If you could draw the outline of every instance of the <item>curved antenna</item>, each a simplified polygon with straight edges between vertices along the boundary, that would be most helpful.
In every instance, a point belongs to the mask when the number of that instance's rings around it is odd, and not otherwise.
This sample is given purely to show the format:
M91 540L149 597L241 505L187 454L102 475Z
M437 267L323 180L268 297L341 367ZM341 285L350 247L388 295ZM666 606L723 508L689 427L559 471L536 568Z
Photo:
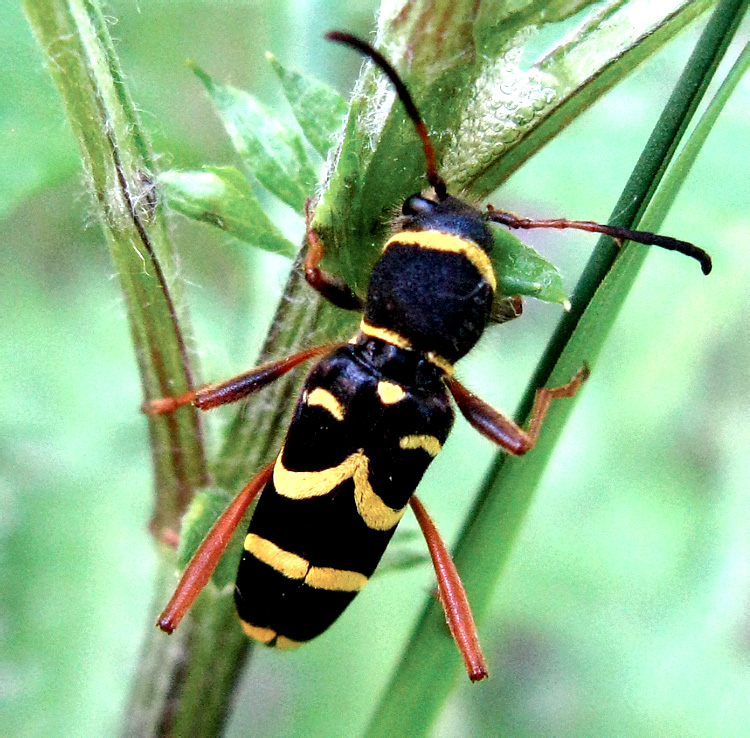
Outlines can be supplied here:
M445 183L438 173L435 152L430 140L427 128L407 88L396 71L388 61L368 43L349 33L338 31L331 31L326 34L326 39L352 47L369 58L386 74L393 85L408 115L414 124L418 135L422 143L426 161L426 173L429 183L435 190L439 201L447 197L447 188Z
M710 255L704 250L691 243L649 232L628 229L623 227L606 225L590 221L578 221L562 219L539 220L520 217L508 212L496 210L488 205L488 212L485 217L489 221L501 224L513 229L551 228L558 229L573 229L604 234L618 241L630 241L648 245L658 246L668 250L672 250L695 259L699 262L704 275L708 275L712 269L712 261Z

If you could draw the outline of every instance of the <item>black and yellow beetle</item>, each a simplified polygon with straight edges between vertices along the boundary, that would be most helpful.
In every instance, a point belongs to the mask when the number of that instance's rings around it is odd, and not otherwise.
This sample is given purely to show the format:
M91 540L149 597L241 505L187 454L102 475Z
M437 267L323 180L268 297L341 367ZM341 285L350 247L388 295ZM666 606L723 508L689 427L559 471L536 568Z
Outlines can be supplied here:
M672 249L698 259L705 274L711 270L710 256L692 244L661 236L582 221L532 221L491 209L483 213L449 194L438 170L426 127L405 86L391 65L367 43L342 32L331 32L327 38L353 47L371 59L391 80L422 141L430 190L407 199L370 277L365 303L339 278L319 268L324 246L312 229L308 211L306 277L309 284L338 307L364 312L359 330L349 343L315 347L221 383L147 404L147 413L167 413L189 403L203 410L246 397L304 361L325 353L307 376L284 444L276 460L263 469L239 494L216 523L192 559L158 624L169 633L175 628L211 574L233 532L253 498L262 492L247 532L234 598L243 628L249 636L272 647L291 648L319 635L337 619L375 570L407 506L411 504L431 552L448 623L473 681L488 674L464 591L444 544L413 491L449 435L454 417L450 397L472 426L511 454L522 454L533 447L552 399L573 396L588 375L585 366L565 386L538 390L528 429L521 428L468 391L453 376L453 365L473 348L489 323L520 314L520 299L496 294L496 277L489 255L493 245L491 222L514 228L576 228Z

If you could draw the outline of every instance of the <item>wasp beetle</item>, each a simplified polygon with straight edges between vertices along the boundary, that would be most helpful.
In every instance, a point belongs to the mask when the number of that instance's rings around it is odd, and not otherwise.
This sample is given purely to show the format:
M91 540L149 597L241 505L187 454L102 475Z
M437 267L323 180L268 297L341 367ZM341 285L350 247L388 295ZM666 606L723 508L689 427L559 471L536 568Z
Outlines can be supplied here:
M551 401L573 396L587 376L585 366L563 387L538 389L527 430L520 427L467 390L453 375L453 365L473 348L489 322L507 320L521 313L520 298L496 294L496 278L489 255L493 242L490 223L516 228L576 228L675 250L698 259L705 274L711 270L710 256L694 245L666 237L583 221L525 219L489 208L485 213L447 193L425 125L399 75L383 56L362 40L345 33L330 32L328 39L351 46L370 59L388 76L414 125L424 150L429 189L406 199L370 277L364 302L340 278L319 268L325 249L311 226L312 212L308 206L305 273L308 283L336 306L364 313L358 331L348 343L315 347L259 367L223 383L147 403L146 413L167 413L189 403L203 410L244 398L306 360L322 355L306 378L283 446L277 457L244 488L218 520L194 556L157 624L171 633L208 580L232 534L256 494L261 493L246 535L234 595L242 627L252 639L281 648L294 647L319 635L336 620L373 573L406 508L411 505L431 553L448 624L473 681L488 675L464 589L442 540L414 492L427 467L443 446L455 418L450 398L473 427L509 453L520 455L533 448Z

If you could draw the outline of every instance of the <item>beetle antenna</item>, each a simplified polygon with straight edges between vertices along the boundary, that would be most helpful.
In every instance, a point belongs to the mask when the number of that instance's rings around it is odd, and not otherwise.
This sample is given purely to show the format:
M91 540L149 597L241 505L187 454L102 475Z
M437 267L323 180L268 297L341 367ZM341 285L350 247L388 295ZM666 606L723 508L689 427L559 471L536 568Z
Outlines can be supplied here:
M403 104L408 115L414 124L418 135L422 143L426 161L426 175L430 184L435 190L439 200L443 200L447 195L447 188L445 183L438 173L435 152L430 140L427 128L407 88L393 66L377 51L367 42L349 33L338 31L332 31L325 34L328 40L348 45L368 57L386 74L393 85L399 98Z
M574 229L603 234L621 242L626 241L631 241L647 245L654 245L668 250L672 250L695 259L699 262L704 275L708 275L712 269L712 261L710 255L704 250L691 243L649 232L628 229L623 227L606 225L590 221L575 221L564 219L538 220L520 217L508 212L496 210L488 205L488 212L485 217L489 221L501 224L514 229L519 228L524 229L539 228Z

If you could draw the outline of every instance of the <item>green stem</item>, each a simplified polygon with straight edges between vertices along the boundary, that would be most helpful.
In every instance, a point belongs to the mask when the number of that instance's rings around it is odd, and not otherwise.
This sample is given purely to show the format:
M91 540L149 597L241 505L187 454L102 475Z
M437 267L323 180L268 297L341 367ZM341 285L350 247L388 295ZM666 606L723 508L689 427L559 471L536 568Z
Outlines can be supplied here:
M84 169L99 207L100 220L125 294L129 321L146 398L182 392L192 384L186 345L179 325L187 326L176 273L173 247L168 238L164 215L153 185L155 164L125 85L100 8L94 0L25 0L25 8L30 24L48 60L49 71L58 87L68 119L79 144ZM152 527L157 534L166 529L178 530L180 517L192 496L193 488L205 480L205 463L196 412L189 412L174 416L148 419L156 483L156 496Z
M47 59L49 70L59 91L69 121L79 145L83 166L98 206L100 220L125 295L130 327L146 398L182 393L192 385L188 353L182 332L187 324L172 246L154 182L155 170L150 148L129 95L100 8L94 0L24 0L27 17ZM190 409L173 415L148 419L155 479L155 504L151 526L158 539L165 530L179 531L180 519L196 487L206 483L206 467L197 413ZM132 694L125 732L159 733L160 727L179 719L172 697L185 688L186 660L184 650L199 637L188 627L176 639L154 638L153 617L149 616L148 639ZM160 607L173 583L175 565L173 552L163 545L160 549L157 595L153 609Z

